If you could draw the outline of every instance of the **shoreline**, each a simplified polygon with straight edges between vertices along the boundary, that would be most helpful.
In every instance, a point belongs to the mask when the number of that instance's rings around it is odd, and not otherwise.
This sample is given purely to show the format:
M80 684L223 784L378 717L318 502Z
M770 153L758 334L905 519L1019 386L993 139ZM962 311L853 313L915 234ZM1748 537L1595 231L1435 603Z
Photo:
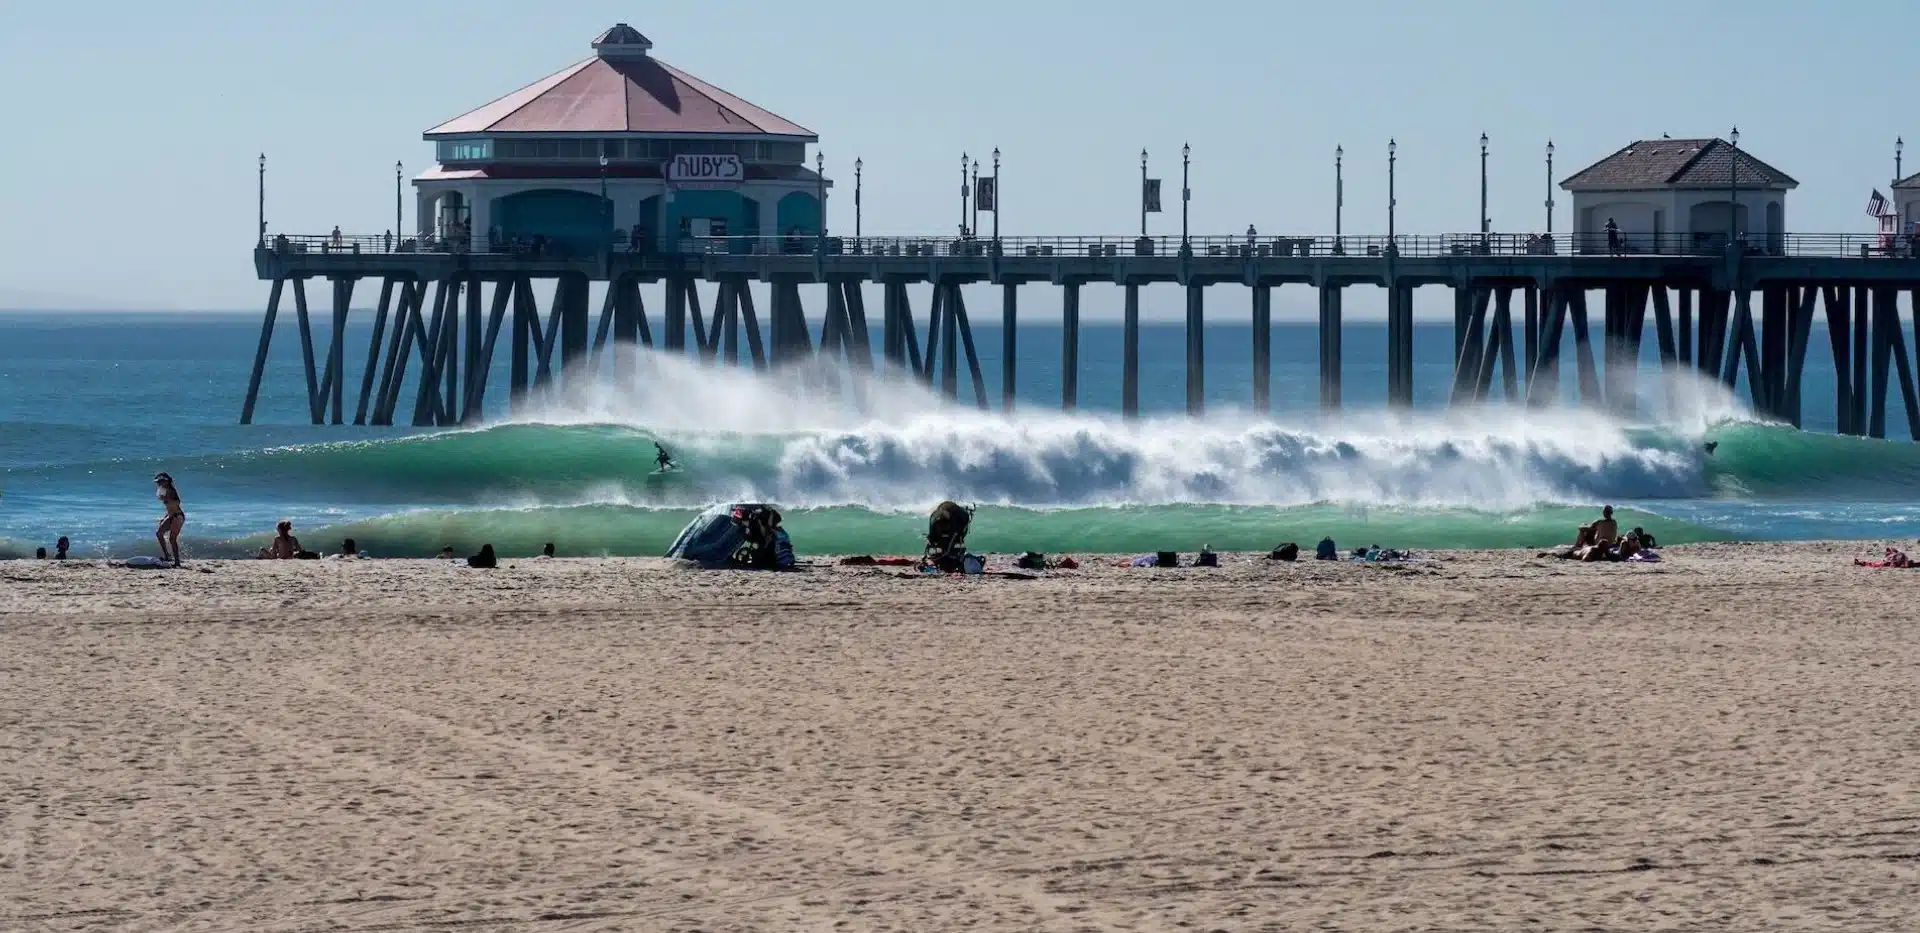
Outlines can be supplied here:
M248 608L263 600L290 606L283 597L297 593L303 609L373 605L470 605L476 598L592 607L685 580L694 592L791 593L809 598L849 580L952 587L1006 585L1151 591L1159 582L1178 581L1182 587L1234 587L1248 584L1302 582L1333 585L1366 581L1369 574L1422 576L1473 581L1510 576L1524 579L1570 574L1702 575L1731 560L1750 573L1771 567L1805 572L1860 571L1853 559L1878 559L1889 544L1920 557L1920 546L1889 538L1798 542L1710 542L1660 547L1661 562L1583 562L1539 556L1563 548L1412 549L1412 561L1316 560L1308 549L1294 562L1268 560L1265 552L1219 552L1220 567L1193 567L1194 551L1181 552L1178 568L1122 566L1139 553L1045 555L1050 559L1072 555L1079 568L1027 571L1013 566L1018 554L987 553L986 575L928 574L911 567L840 565L843 555L801 556L798 569L784 572L705 569L664 557L503 557L493 570L468 569L463 558L324 558L317 560L189 559L182 568L142 569L124 567L120 559L0 560L0 620L23 613L82 615L105 608L111 616L136 607L126 601L150 596L147 609L191 613L197 605ZM70 585L83 581L93 589L73 591Z

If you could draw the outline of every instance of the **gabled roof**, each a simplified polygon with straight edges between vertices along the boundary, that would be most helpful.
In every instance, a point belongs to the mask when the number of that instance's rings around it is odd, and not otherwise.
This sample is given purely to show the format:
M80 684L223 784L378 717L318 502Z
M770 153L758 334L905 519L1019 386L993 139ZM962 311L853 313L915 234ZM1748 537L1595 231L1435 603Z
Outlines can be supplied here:
M426 131L426 136L486 133L660 133L762 135L816 139L809 130L647 55L652 43L631 27L620 23L594 40L596 56L535 82L482 107Z
M1916 173L1893 183L1892 187L1897 189L1920 188L1920 173Z
M1746 188L1793 189L1798 181L1721 139L1662 139L1638 140L1559 183L1567 191L1723 187L1731 183Z

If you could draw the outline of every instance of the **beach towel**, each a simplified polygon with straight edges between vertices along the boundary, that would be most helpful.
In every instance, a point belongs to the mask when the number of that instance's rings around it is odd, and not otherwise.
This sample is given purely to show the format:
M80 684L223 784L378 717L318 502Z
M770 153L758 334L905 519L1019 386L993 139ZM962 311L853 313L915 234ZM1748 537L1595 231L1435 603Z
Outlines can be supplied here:
M1137 556L1129 561L1123 561L1123 566L1142 567L1152 567L1156 566L1158 560L1157 555L1151 554Z
M1661 562L1661 557L1657 551L1643 549L1634 553L1627 558L1625 562Z
M131 569L167 569L173 567L171 563L152 556L143 555L128 558L121 566Z

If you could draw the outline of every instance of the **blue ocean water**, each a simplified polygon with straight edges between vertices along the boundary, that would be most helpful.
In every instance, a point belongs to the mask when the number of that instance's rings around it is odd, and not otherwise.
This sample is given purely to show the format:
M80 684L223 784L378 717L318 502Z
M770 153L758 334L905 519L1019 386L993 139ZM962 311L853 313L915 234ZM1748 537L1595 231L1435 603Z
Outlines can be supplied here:
M85 556L151 551L153 471L176 476L188 510L188 556L235 555L257 546L277 518L291 518L308 546L330 550L348 534L376 554L419 555L491 541L505 554L530 553L551 539L563 554L658 554L701 505L732 498L779 501L803 551L912 551L925 507L944 497L982 505L975 546L1003 550L1264 549L1284 540L1415 546L1535 546L1559 542L1602 501L1615 504L1668 540L1737 538L1911 538L1920 532L1920 446L1834 436L1833 377L1816 327L1803 392L1807 433L1755 421L1738 402L1746 390L1642 380L1641 416L1623 419L1580 410L1445 409L1451 378L1452 322L1416 327L1414 412L1385 412L1384 323L1347 323L1343 412L1319 413L1315 325L1274 325L1271 415L1250 413L1252 353L1245 315L1216 310L1206 332L1206 418L1185 418L1185 331L1179 323L1145 325L1141 360L1142 422L1119 419L1121 329L1107 322L1082 325L1078 412L1060 413L1061 337L1056 312L1026 307L1018 338L1019 403L1011 414L951 406L915 384L884 380L855 391L847 374L828 371L762 376L646 355L630 393L606 379L514 417L507 412L505 342L491 371L487 422L460 430L309 426L296 326L282 314L254 426L236 424L260 326L256 314L0 313L0 553L25 554L64 533ZM984 309L975 311L975 341L991 404L999 407L1002 334ZM346 410L351 421L364 368L370 314L356 313L348 331ZM666 477L651 475L654 439L670 447L689 469ZM1897 436L1906 422L1895 391L1888 420ZM1657 369L1650 339L1642 369Z

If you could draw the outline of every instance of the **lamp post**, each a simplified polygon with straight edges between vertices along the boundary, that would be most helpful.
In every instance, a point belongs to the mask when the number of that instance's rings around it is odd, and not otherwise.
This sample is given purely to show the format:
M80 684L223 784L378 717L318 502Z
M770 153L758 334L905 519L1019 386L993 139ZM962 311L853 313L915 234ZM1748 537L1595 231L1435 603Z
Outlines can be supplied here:
M1000 238L999 223L1002 210L1004 193L999 185L1000 151L996 146L992 152L992 176L994 193L993 218L993 239L997 249Z
M978 233L978 216L980 208L980 201L977 190L978 186L980 164L977 158L972 160L970 169L974 196L972 200L971 218L969 223L971 232Z
M1480 207L1480 231L1484 238L1490 231L1490 224L1488 216L1488 169L1489 137L1484 131L1480 137L1480 172L1481 176Z
M1729 173L1730 196L1729 211L1729 249L1736 242L1738 235L1737 212L1737 173L1739 132L1736 125L1731 131L1729 140L1732 148Z
M397 160L395 164L395 209L396 215L394 231L394 243L398 243L404 238L403 225L403 201L402 197L403 185L403 167L402 162Z
M816 171L818 218L816 234L817 252L824 253L824 237L826 232L827 218L825 199L824 156L822 152L816 151Z
M1897 184L1903 179L1902 168L1902 160L1904 144L1903 138L1897 136L1895 145L1896 159L1896 168L1893 183Z
M961 162L961 182L960 189L961 211L959 227L960 233L963 238L969 233L968 220L968 207L969 189L967 181L968 168L970 160L967 153L963 151Z
M1388 249L1393 251L1395 244L1395 210L1397 206L1397 201L1395 197L1395 179L1397 156L1397 141L1390 137L1389 146L1389 212Z
M1554 145L1550 139L1545 146L1546 164L1546 190L1547 194L1545 202L1546 214L1546 223L1545 232L1550 237L1552 233L1554 202L1553 193L1553 167Z
M1344 201L1343 170L1343 160L1344 152L1342 146L1336 144L1336 192L1335 233L1336 249L1338 249L1342 238L1342 217Z
M1182 253L1190 253L1189 234L1189 205L1191 194L1189 185L1190 171L1190 145L1184 143L1182 149L1183 160L1182 183Z
M856 219L856 240L862 236L862 180L863 160L857 157L855 165L856 173L856 188L855 197Z
M264 218L264 178L266 163L266 156L262 152L258 158L258 207L257 240L258 245L265 246L265 240L266 222Z
M1140 236L1145 239L1147 233L1147 198L1148 176L1148 152L1143 147L1140 158L1142 183L1140 187Z
M603 216L602 247L610 251L612 246L612 232L613 214L608 197L608 174L609 160L603 149L598 159L601 203L600 207Z

